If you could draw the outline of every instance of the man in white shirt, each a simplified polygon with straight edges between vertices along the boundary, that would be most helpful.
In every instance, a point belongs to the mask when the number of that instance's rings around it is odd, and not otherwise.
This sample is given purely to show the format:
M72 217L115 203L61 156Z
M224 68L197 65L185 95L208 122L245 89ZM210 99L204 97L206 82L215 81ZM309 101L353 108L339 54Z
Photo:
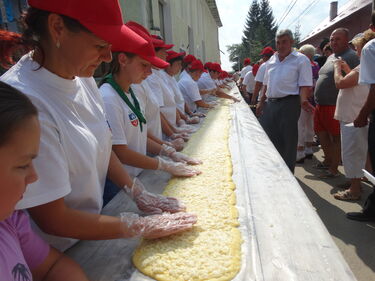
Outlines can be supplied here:
M360 65L360 70L359 83L370 85L370 91L366 102L355 121L354 122L354 127L363 127L367 125L368 119L371 113L369 126L368 139L368 148L370 159L373 169L375 168L375 74L374 70L375 60L375 38L365 45L361 52ZM346 214L347 218L350 219L360 221L375 221L375 189L368 197L363 208L362 212L351 212ZM373 10L372 17L372 23L370 27L375 33L375 13Z
M261 112L266 99L268 99L267 106L260 121L263 128L293 174L295 165L297 149L298 135L298 121L301 109L301 105L305 111L312 111L313 109L307 99L311 87L313 86L311 65L307 57L299 53L292 49L294 41L292 32L287 29L278 31L276 38L277 53L269 60L265 73L264 82L266 93L261 99L257 106L257 112Z

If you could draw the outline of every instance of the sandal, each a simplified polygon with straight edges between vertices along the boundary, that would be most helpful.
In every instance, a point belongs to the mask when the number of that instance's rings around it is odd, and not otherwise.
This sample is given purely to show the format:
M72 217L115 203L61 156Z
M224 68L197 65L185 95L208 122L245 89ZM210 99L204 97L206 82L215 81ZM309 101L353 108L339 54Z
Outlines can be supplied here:
M331 173L333 172L328 171L327 172L319 175L317 177L321 179L329 179L339 177L341 175L338 171L336 174Z
M356 201L360 199L361 198L361 194L355 195L349 190L351 189L345 189L347 190L337 192L333 195L335 199L346 201Z

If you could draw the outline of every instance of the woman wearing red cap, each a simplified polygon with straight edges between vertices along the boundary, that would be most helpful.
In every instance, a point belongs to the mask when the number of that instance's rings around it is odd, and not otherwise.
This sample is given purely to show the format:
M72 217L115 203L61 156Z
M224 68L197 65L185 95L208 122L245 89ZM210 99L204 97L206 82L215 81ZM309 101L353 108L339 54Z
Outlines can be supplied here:
M165 84L164 79L163 71L153 68L152 73L146 80L148 84L157 98L159 102L161 114L160 116L161 120L161 124L163 133L167 138L172 140L178 138L183 138L186 142L189 138L188 132L189 133L193 132L191 131L177 128L176 119L176 114L177 107L176 103L174 99L174 95L170 88ZM151 39L155 49L156 56L162 59L162 60L166 60L167 54L167 50L175 46L171 44L166 44L162 39L157 36L153 35Z
M192 112L196 111L198 106L204 108L211 108L214 106L203 101L201 96L199 92L199 88L197 82L205 70L201 61L199 60L194 60L186 70L186 75L183 75L178 83L180 89L189 108Z
M178 83L175 77L176 75L180 74L182 67L182 63L185 53L185 52L178 53L174 51L168 51L167 61L170 65L165 69L164 78L167 85L173 92L177 108L177 124L182 127L187 127L186 123L187 124L199 124L200 120L199 116L195 116L190 110L186 104L183 95L178 87Z
M112 138L113 150L132 177L136 177L141 173L143 169L160 170L166 171L176 176L193 176L199 173L194 170L189 168L184 164L199 164L199 162L183 154L178 152L173 148L167 145L158 143L152 140L147 138L147 121L144 115L144 108L142 103L138 99L132 88L131 84L139 84L151 74L151 67L164 68L168 66L167 62L155 56L155 51L147 30L142 26L133 22L125 24L138 34L148 40L148 46L133 52L117 52L113 54L114 58L111 63L110 74L103 78L100 89L106 109L108 119L112 132ZM154 158L146 156L146 152L162 156L169 157L168 161L161 157Z
M20 61L2 76L1 80L24 92L38 109L41 126L41 140L39 156L34 162L39 174L39 180L30 185L23 198L17 205L17 209L27 209L35 222L45 234L45 238L57 248L64 250L72 245L79 239L109 239L141 235L152 237L171 234L170 228L163 228L171 221L181 226L177 231L191 227L194 220L191 216L176 214L166 218L160 215L143 218L127 217L119 218L100 215L104 185L106 175L132 197L139 208L147 213L175 212L183 210L177 200L148 193L139 181L133 181L129 176L112 150L111 135L104 113L103 102L92 76L100 62L111 60L111 50L133 51L148 44L145 40L123 25L121 12L117 0L69 0L65 1L51 0L29 0L30 7L25 16L25 29L22 44L34 50L22 57Z

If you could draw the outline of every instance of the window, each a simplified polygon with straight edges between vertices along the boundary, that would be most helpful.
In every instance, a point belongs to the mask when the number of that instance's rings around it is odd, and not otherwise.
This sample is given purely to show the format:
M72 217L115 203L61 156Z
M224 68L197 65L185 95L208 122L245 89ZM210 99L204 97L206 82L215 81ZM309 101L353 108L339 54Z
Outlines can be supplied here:
M164 4L160 1L158 1L159 9L160 26L160 32L161 36L165 39L165 25L164 20L165 22Z

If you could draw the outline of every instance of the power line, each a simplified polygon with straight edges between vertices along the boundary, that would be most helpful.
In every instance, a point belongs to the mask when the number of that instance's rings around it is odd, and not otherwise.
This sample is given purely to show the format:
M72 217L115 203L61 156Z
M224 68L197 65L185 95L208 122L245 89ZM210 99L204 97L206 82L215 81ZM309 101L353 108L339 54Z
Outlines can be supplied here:
M307 13L311 10L313 6L317 4L320 0L316 0L312 2L311 2L309 6L307 6L305 10L304 9L297 18L287 26L287 28L297 21L302 17L302 15Z
M295 0L293 3L293 4L289 9L285 16L281 19L278 25L279 27L281 24L289 14L297 2L297 0Z
M291 0L284 12L280 18L283 18L287 12L294 0Z

